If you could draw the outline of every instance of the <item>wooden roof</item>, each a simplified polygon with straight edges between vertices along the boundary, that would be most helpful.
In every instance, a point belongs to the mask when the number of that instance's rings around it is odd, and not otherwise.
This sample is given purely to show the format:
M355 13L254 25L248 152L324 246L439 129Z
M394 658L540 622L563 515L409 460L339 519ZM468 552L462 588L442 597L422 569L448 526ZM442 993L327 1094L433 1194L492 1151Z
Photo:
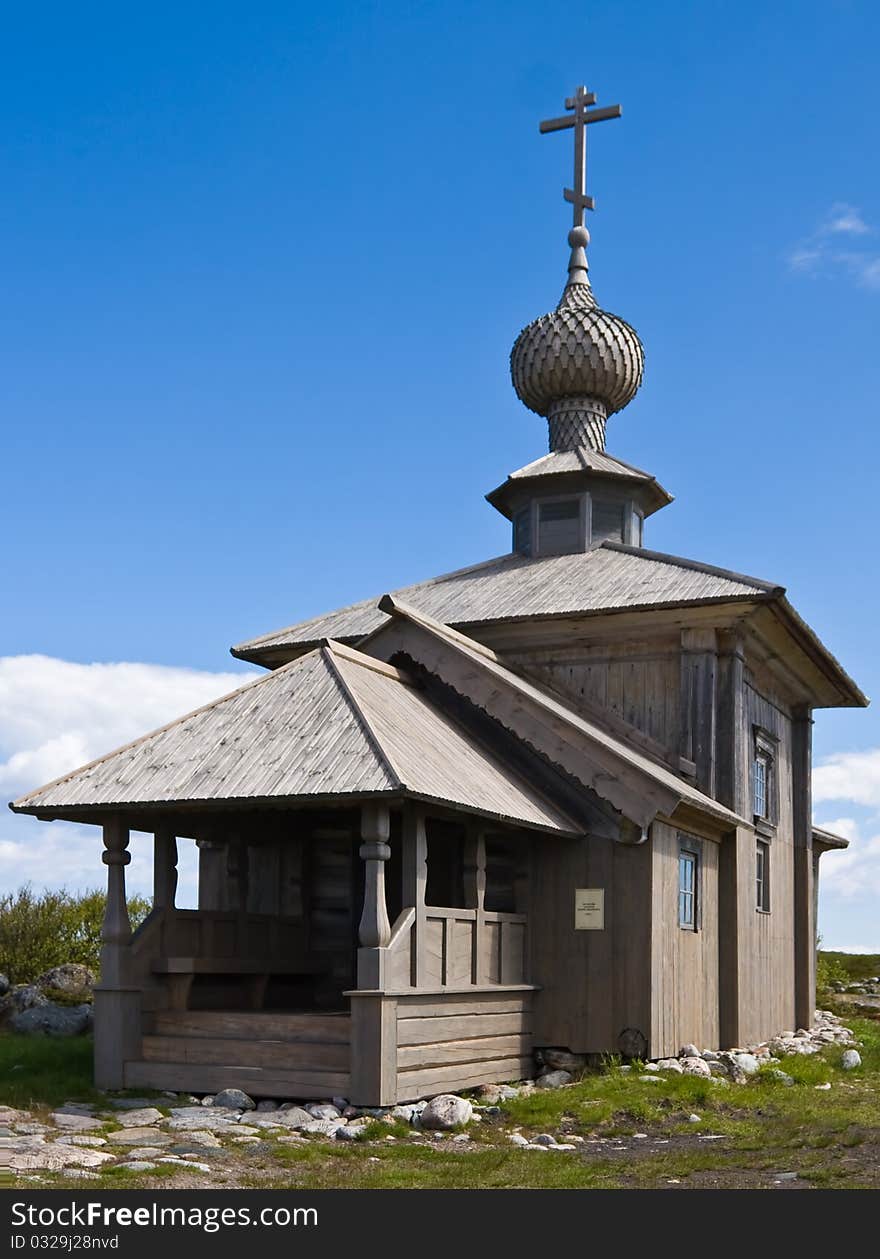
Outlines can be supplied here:
M649 473L604 452L585 447L569 450L555 450L509 474L507 480L486 495L487 500L506 516L510 516L508 500L512 492L528 483L538 491L553 492L551 486L558 481L571 482L574 477L588 475L591 482L596 479L606 483L640 487L640 501L649 515L673 501L672 495Z
M404 644L395 641L391 624L379 629L364 645L382 655L384 637L392 654L402 649L503 724L512 733L552 761L560 763L565 770L632 821L646 827L660 813L670 816L683 804L728 829L750 823L638 749L571 709L560 697L511 670L492 650L426 615L419 610L387 595L382 601L383 610L416 628L447 650L443 653L421 650L412 637ZM463 664L457 668L456 656Z
M510 554L395 591L394 597L412 604L437 621L463 629L486 623L626 610L725 602L744 599L769 599L784 592L780 586L729 571L617 543L606 542L585 552L536 558ZM233 646L232 655L259 663L269 663L287 649L305 649L327 637L353 642L379 628L384 619L375 597Z
M331 643L13 802L13 810L45 817L62 816L84 819L95 812L118 809L238 802L315 802L380 795L413 795L537 829L574 834L581 828L424 697L400 671L342 645Z

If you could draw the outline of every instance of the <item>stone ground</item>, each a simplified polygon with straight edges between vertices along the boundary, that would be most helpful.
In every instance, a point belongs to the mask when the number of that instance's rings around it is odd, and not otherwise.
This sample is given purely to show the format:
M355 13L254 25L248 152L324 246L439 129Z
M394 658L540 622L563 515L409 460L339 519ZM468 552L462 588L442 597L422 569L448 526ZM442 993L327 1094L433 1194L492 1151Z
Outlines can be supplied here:
M307 1107L263 1101L257 1108L243 1095L202 1099L183 1095L111 1096L87 1103L73 1099L58 1107L0 1107L0 1176L20 1187L90 1184L103 1187L515 1187L804 1188L808 1187L880 1187L880 1023L854 1021L862 1061L847 1070L842 1057L851 1043L837 1019L824 1015L815 1029L729 1059L685 1045L678 1059L590 1074L579 1080L556 1079L556 1088L489 1086L471 1098L364 1113L340 1100Z

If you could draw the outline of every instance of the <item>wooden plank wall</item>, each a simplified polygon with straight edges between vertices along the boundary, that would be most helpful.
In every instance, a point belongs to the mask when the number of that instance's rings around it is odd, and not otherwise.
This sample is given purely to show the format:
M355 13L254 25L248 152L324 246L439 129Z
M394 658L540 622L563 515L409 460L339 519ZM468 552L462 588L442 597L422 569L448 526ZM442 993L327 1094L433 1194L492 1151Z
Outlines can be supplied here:
M534 1000L534 1033L535 1045L560 1047L581 1053L618 1052L620 1034L626 1029L640 1029L647 1039L650 1020L651 845L627 846L594 835L578 840L534 842L531 879L531 957L529 977L539 988ZM605 930L577 930L573 921L576 888L605 888Z
M502 991L498 993L397 995L397 1101L411 1100L443 1092L472 1088L484 1083L518 1080L533 1075L531 993Z
M668 750L670 756L677 757L680 739L681 675L680 643L677 635L667 641L645 643L636 641L604 642L549 651L517 652L509 657L514 668L519 665L527 668L531 674L568 698L589 717L590 709L604 711L638 730Z
M709 840L697 840L701 856L700 925L697 931L683 930L678 922L679 831L671 826L656 822L652 828L652 962L650 1055L656 1057L676 1055L683 1044L694 1043L701 1049L717 1047L719 1042L719 970L718 895L719 845Z
M770 842L771 913L761 913L756 910L754 839L748 859L742 861L739 876L740 928L741 936L739 981L740 985L740 1043L755 1042L784 1030L794 1030L795 1018L794 890L792 790L792 723L786 703L767 679L745 670L745 717L750 737L755 724L777 738L775 764L778 815L775 832ZM752 767L750 750L744 772L750 777ZM746 800L751 800L751 781L746 784Z

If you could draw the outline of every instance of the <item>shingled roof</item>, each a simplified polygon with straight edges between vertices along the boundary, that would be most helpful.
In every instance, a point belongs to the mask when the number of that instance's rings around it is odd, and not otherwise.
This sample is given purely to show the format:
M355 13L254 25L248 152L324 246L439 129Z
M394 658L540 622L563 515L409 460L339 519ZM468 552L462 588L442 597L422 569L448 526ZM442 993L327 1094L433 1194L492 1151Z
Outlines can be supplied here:
M45 817L64 816L85 820L97 812L115 809L242 802L264 803L333 801L383 795L410 795L542 830L576 834L581 828L431 702L399 670L333 642L13 802L13 810Z
M510 554L394 591L395 598L414 605L438 621L461 629L485 623L669 606L688 606L745 599L768 599L784 593L783 588L755 578L618 543L605 542L584 552L536 558ZM260 664L286 649L305 649L327 637L354 642L381 626L385 617L374 597L236 645L231 654Z

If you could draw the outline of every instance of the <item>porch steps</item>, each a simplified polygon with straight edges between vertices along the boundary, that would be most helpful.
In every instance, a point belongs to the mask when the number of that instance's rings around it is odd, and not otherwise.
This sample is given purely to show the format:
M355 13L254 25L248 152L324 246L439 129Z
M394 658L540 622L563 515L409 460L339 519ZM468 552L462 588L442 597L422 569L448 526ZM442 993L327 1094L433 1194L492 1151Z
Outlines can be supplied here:
M142 1059L125 1063L126 1087L150 1086L180 1091L207 1092L226 1087L238 1087L258 1097L324 1099L334 1095L347 1095L350 1085L350 1014L291 1014L273 1011L159 1011L152 1017L150 1030L142 1038Z

